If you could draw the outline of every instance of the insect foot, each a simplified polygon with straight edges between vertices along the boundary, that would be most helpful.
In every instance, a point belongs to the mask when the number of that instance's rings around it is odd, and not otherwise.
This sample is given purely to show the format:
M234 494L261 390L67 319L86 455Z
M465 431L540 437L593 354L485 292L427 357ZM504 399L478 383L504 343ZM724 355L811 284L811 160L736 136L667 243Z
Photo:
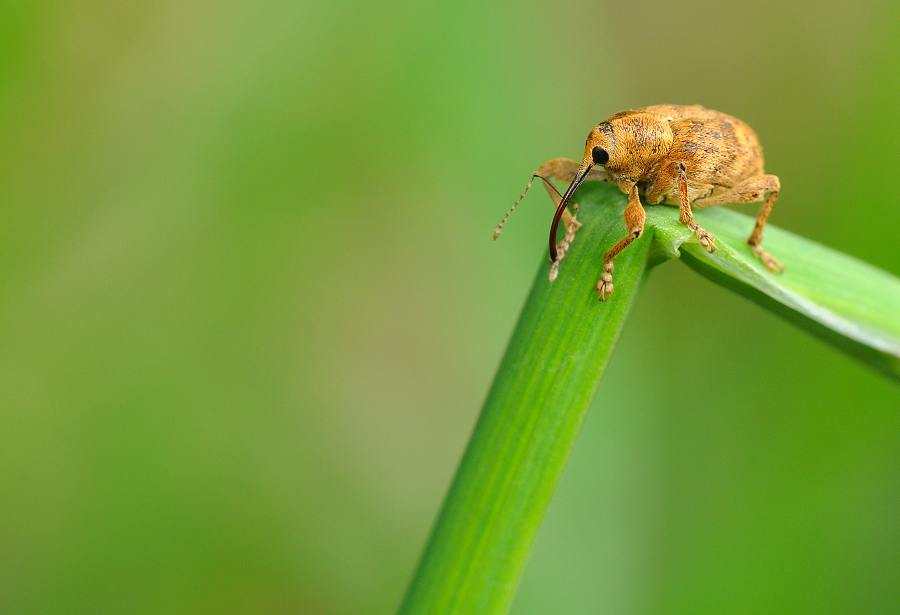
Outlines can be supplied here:
M552 262L551 267L549 274L549 280L552 284L558 276L559 261L558 259Z
M561 261L564 257L575 237L577 230L581 228L582 224L576 220L574 215L571 222L567 228L567 232L563 239L557 243L557 257L556 262Z
M716 241L715 237L698 225L695 221L691 220L687 225L698 237L700 245L710 253L713 253L716 249L715 241Z
M560 262L565 256L572 242L578 229L582 228L582 224L576 220L577 212L577 204L574 205L575 213L572 217L571 221L567 227L567 232L563 239L558 242L557 247L557 257L552 263L548 281L553 282L558 276L558 270Z
M772 272L784 273L784 267L778 260L763 250L760 245L754 245L753 250L754 254L758 257L769 271Z
M614 268L614 264L611 260L604 264L604 271L600 279L597 284L596 289L599 295L599 301L605 301L606 297L607 296L612 294L614 289L612 282L612 273Z

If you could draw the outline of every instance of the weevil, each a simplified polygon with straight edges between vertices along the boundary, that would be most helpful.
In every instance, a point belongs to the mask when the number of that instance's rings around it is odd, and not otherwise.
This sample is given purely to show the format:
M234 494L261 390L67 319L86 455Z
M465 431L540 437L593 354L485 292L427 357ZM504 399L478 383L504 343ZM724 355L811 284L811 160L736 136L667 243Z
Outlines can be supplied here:
M782 265L762 248L763 230L778 196L780 185L777 175L764 174L762 150L756 135L748 125L734 117L698 106L658 105L618 113L599 124L588 135L582 162L560 157L547 161L534 173L525 190L494 231L494 240L498 237L505 221L525 195L536 177L542 179L557 208L551 226L549 242L551 283L556 277L560 263L581 224L577 222L577 204L571 200L583 180L594 179L611 182L629 197L623 217L628 234L606 251L602 273L596 287L601 302L613 293L613 259L643 234L646 216L640 197L650 204L668 204L680 207L680 221L696 235L700 245L711 253L716 249L716 238L696 223L691 208L705 208L731 203L763 202L754 227L747 241L753 252L771 272L784 272ZM548 178L570 183L564 195L560 195ZM561 220L566 230L565 237L557 244L557 231ZM567 210L571 202L574 214Z

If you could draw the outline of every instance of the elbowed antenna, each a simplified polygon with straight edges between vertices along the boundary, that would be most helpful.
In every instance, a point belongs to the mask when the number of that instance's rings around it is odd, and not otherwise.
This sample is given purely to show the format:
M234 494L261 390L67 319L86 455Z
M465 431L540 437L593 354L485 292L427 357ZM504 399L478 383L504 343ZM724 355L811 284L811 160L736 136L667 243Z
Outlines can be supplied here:
M553 219L550 232L549 243L551 261L556 262L557 258L556 237L559 223L569 201L592 167L592 163L586 166L582 166L577 173L562 199L557 209Z
M518 205L523 199L532 185L535 178L540 178L545 184L548 190L556 193L556 195L562 197L556 188L546 177L542 176L539 172L535 172L517 201L514 204L507 212L494 231L493 238L495 241L499 236L506 221Z

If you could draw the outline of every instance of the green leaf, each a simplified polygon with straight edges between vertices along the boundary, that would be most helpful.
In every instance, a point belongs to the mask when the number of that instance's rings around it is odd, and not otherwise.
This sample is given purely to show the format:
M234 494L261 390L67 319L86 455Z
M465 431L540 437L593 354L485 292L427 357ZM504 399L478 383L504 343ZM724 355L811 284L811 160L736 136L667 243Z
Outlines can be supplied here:
M754 226L754 219L722 207L694 212L699 223L717 237L717 250L709 255L692 233L678 222L679 209L665 206L648 206L645 234L617 257L614 276L615 294L602 304L593 290L602 269L603 252L625 234L622 214L627 198L611 185L585 181L578 193L582 226L552 285L548 282L549 263L542 265L399 613L408 614L495 614L506 613L538 528L625 321L652 265L677 257L703 275L747 297L894 378L900 379L900 280L862 262L769 225L763 245L785 265L785 274L767 272L744 241Z
M651 206L647 208L647 227L653 226L657 254L675 255L679 250L683 261L702 275L752 300L893 378L900 379L900 279L854 258L771 225L766 225L763 246L785 266L784 274L768 272L745 242L756 222L753 218L723 207L695 211L695 220L717 238L717 249L712 255L702 248L689 230L678 222L679 210L673 207Z
M631 307L642 286L648 267L651 241L636 242L618 258L614 296L602 304L593 290L602 268L602 251L596 247L610 245L622 235L622 212L617 193L592 193L590 207L583 207L578 219L584 224L560 268L558 280L549 284L546 256L506 352L400 612L435 615L449 613L474 614L506 612L539 525Z

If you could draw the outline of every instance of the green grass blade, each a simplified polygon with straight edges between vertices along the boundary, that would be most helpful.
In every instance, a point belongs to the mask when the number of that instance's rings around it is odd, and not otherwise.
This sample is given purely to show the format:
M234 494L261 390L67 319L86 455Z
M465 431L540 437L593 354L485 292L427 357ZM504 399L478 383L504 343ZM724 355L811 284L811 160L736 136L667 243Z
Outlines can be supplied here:
M655 228L654 237L669 253L681 248L682 260L704 276L745 296L895 379L900 379L900 279L854 258L771 225L767 225L763 244L766 250L781 261L785 268L783 275L768 272L745 242L754 226L754 218L723 207L694 212L697 221L717 238L717 251L708 254L678 220L678 208L662 206L647 207L647 225Z
M579 220L584 224L552 284L547 281L549 265L543 264L515 330L400 612L406 614L489 614L506 612L541 520L620 333L646 274L651 240L637 242L617 260L615 294L604 303L599 302L594 288L602 268L602 249L623 235L622 206L617 193L586 190L591 206L582 207Z
M578 192L582 227L552 286L547 280L549 265L542 265L402 606L400 614L493 614L506 612L540 523L616 342L651 265L677 257L708 278L747 297L894 378L900 379L900 279L857 260L772 226L766 228L765 248L785 264L785 274L768 273L745 243L755 220L725 207L695 212L698 222L717 237L717 251L711 255L701 248L692 233L678 222L678 208L648 205L645 234L616 259L614 296L605 303L598 302L594 286L601 271L603 252L625 233L621 217L627 198L612 186L587 181Z

